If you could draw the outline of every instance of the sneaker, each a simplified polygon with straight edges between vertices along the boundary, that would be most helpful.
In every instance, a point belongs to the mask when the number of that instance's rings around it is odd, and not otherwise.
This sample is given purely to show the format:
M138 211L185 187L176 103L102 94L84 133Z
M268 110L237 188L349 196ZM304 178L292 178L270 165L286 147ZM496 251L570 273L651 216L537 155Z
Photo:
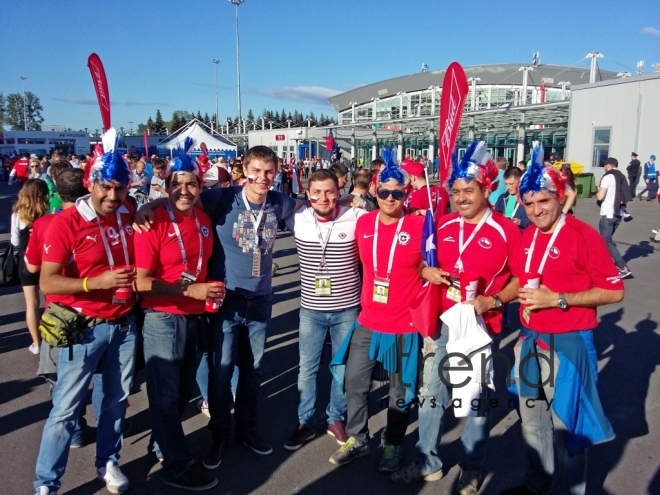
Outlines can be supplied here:
M507 489L500 492L499 495L537 495L524 484L518 486Z
M358 444L354 437L350 437L329 459L330 463L341 466L350 463L355 458L367 455L370 451L369 443L362 444Z
M623 217L624 222L628 222L633 220L633 216L629 214L628 214Z
M343 445L347 442L350 437L346 432L344 425L341 421L336 421L329 424L327 428L327 433L335 438L338 444Z
M409 485L421 481L437 481L443 478L443 474L442 469L426 475L422 473L418 462L413 462L406 467L394 473L390 476L391 481L400 485Z
M394 445L385 443L382 447L383 451L378 467L379 472L394 472L398 470L400 466L400 461L401 455L400 450L400 446L394 446Z
M163 482L167 485L186 490L195 491L202 491L210 489L214 487L218 484L218 479L207 474L195 467L192 467L183 474L172 480L163 479Z
M202 464L205 469L211 470L216 468L220 465L228 447L228 440L223 439L216 441L214 440L209 450L203 459Z
M210 412L209 410L208 401L202 398L200 398L197 403L196 406L198 411L199 411L204 415L210 418Z
M38 345L35 345L34 343L30 345L28 349L32 354L37 355L40 353L40 349Z
M478 490L482 479L481 469L462 469L460 477L457 486L457 491L458 495L477 495Z
M108 491L114 494L120 494L126 492L129 488L130 484L128 478L124 475L115 461L108 461L105 467L97 468L97 479L105 484Z
M660 240L656 240L654 236L650 236L649 238L652 242L656 243L660 243Z
M633 276L633 275L630 269L626 266L624 268L620 269L618 269L619 275L621 279L629 278Z
M655 235L659 234L658 233L658 229L652 229L652 233Z
M237 436L236 439L237 443L241 443L249 448L256 453L260 455L267 455L272 454L273 450L272 446L265 442L253 429L243 434Z
M53 489L50 488L52 487L44 486L43 485L38 487L35 490L34 495L57 495L57 490Z
M316 432L304 424L299 424L298 426L291 436L284 444L284 449L291 451L295 451L302 447L305 442L312 439L316 437Z
M70 449L74 449L81 448L85 445L85 441L86 427L81 428L83 429L73 432L72 439L70 445Z

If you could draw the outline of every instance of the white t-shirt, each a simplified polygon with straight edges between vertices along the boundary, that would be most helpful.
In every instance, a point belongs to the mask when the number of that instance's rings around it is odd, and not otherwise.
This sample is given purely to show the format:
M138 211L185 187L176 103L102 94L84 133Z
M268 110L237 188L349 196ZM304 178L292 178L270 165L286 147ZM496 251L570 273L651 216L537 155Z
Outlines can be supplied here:
M600 183L599 187L608 189L605 197L601 204L600 212L600 216L605 216L608 218L613 218L614 214L614 202L616 190L616 182L614 174L610 174L608 175L604 175Z

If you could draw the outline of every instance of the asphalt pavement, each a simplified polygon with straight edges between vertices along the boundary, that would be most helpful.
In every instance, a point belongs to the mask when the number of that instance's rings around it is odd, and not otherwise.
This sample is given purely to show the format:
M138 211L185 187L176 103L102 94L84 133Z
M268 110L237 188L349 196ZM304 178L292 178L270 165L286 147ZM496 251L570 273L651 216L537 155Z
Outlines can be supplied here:
M221 483L208 493L233 495L248 494L278 495L291 494L451 494L459 475L460 435L464 421L447 416L441 450L446 478L408 487L394 486L387 476L377 471L380 433L385 423L385 411L378 405L387 392L386 383L374 382L370 400L371 454L341 468L328 463L329 456L339 447L332 436L325 434L325 409L329 395L330 375L328 369L330 346L326 346L319 375L318 436L296 452L285 451L282 446L297 424L297 391L299 282L298 261L293 240L289 234L280 234L276 243L275 261L281 266L274 279L274 309L264 362L264 374L259 407L259 432L275 447L272 455L262 457L242 446L233 443L220 467L214 471ZM599 387L606 411L617 434L616 440L589 449L588 494L660 494L660 380L655 371L660 363L660 339L658 306L660 246L648 241L651 229L660 227L660 204L636 201L628 206L635 220L622 225L614 238L635 276L625 281L626 295L622 303L599 308L600 326L595 336L600 372ZM32 494L34 468L43 426L51 406L48 386L36 373L38 358L27 351L30 341L24 321L24 302L20 287L0 288L0 494ZM496 396L503 405L495 410L481 494L493 495L522 481L526 463L517 412L508 408L502 380L505 374L504 363L497 363L496 372L500 378ZM146 455L150 424L143 370L136 374L127 416L130 427L125 436L120 465L131 481L131 493L181 493L163 484L159 465ZM88 404L89 445L71 451L61 493L84 495L107 492L94 477L94 414ZM194 457L199 462L210 442L206 417L196 412L193 400L182 422ZM17 188L0 183L0 224L9 225L10 208ZM577 216L596 227L599 212L592 198L578 201ZM417 429L415 411L403 447L403 465L413 460ZM518 332L514 329L505 334L501 346L509 355ZM10 239L7 229L0 233L0 248Z

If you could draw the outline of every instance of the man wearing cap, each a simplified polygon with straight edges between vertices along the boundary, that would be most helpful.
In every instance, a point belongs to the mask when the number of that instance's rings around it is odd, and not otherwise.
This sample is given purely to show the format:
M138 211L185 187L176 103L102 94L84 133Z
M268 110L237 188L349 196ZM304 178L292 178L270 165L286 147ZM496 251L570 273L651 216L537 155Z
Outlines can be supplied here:
M586 490L586 447L614 439L614 433L601 405L597 388L597 354L594 344L594 331L598 325L596 307L622 301L624 294L624 287L605 244L594 228L570 215L562 214L562 198L565 188L564 180L552 169L545 169L532 160L529 170L522 179L518 193L532 224L523 234L521 253L525 261L519 292L522 328L514 350L515 360L514 373L516 389L520 398L519 410L529 465L522 485L502 491L500 495L584 494Z
M134 300L131 289L134 280L133 233L133 209L125 201L131 172L122 156L114 151L116 132L111 128L104 136L104 147L109 151L97 159L89 172L88 180L90 195L77 200L75 205L52 218L45 237L48 243L43 245L40 284L42 292L50 296L51 306L55 301L68 312L78 312L85 327L80 342L60 348L57 385L53 394L53 407L45 424L36 469L35 493L39 495L53 494L59 490L68 459L69 445L93 375L100 366L104 395L98 418L96 458L97 477L111 493L122 493L129 488L129 481L117 464L122 443L123 426L135 359L136 327L132 312Z
M658 174L655 163L656 158L655 155L651 155L649 161L644 164L644 171L643 175L646 185L643 191L639 195L640 202L643 194L648 191L647 201L651 201L656 198L658 190Z
M424 165L420 162L409 160L404 160L400 167L407 172L410 178L410 183L412 187L412 192L406 202L406 207L409 212L421 211L423 213L430 208L434 213L435 218L438 219L446 213L449 205L449 199L447 191L441 187L428 185L426 179ZM429 205L429 196L431 202Z
M618 250L616 245L612 239L615 232L621 223L622 217L622 207L625 207L626 203L631 200L628 184L622 173L618 169L618 161L612 157L608 157L605 161L605 173L600 182L596 195L600 209L599 231L605 242L622 278L628 278L633 276L631 271L627 266L625 261Z
M492 352L497 352L502 326L503 305L517 298L518 280L515 276L521 264L520 248L521 230L511 221L490 207L489 199L500 171L488 152L485 142L475 141L469 146L462 160L452 159L452 171L448 183L457 211L444 216L438 223L437 235L439 268L423 266L420 271L422 277L432 283L442 284L442 311L446 312L458 303L473 304L476 315L482 316L490 338ZM416 445L417 460L402 470L392 475L392 481L398 484L409 484L423 480L432 481L442 479L443 465L438 451L443 429L445 409L450 397L450 381L438 371L446 366L449 326L440 320L436 335L425 338L423 352L423 377L419 392L419 439ZM482 479L492 412L490 405L491 388L488 383L479 383L476 392L479 396L472 400L474 413L468 417L461 438L463 458L458 462L462 469L456 492L461 495L476 495ZM461 283L468 276L475 276L477 283L476 298L466 301L462 295ZM477 354L474 359L480 362L483 355Z
M633 152L631 154L631 160L629 164L626 169L629 183L630 187L631 195L634 198L636 195L636 189L640 179L641 173L641 164L638 158L637 153Z

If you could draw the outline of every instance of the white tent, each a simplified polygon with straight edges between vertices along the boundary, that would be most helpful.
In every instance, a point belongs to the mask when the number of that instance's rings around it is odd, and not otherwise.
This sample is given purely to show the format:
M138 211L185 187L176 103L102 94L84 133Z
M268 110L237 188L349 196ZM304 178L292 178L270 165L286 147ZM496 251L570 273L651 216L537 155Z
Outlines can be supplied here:
M170 152L177 147L183 147L186 138L190 137L195 141L190 153L196 155L203 154L200 147L203 142L208 149L209 154L212 158L217 155L227 158L236 157L237 145L225 137L216 133L211 133L205 124L196 119L194 119L176 132L158 144L158 149L160 153L166 151Z

